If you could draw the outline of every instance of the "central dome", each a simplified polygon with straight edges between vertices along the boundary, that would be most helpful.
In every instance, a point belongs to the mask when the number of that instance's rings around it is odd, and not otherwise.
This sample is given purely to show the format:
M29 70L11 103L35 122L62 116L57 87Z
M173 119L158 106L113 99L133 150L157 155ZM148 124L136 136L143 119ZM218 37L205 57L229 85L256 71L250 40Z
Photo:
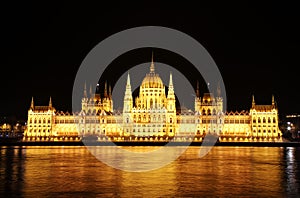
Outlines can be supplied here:
M155 73L154 68L153 57L152 60L150 68L150 73L146 74L146 75L142 82L141 87L142 88L164 88L164 85L161 79L158 74Z

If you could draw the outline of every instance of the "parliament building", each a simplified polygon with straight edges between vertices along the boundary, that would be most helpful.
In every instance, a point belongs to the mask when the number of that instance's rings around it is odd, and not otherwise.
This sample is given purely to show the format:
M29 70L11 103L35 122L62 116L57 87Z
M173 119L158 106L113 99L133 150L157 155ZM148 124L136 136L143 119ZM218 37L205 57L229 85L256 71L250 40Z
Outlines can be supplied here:
M71 113L58 111L53 107L51 97L47 106L35 106L33 98L28 112L27 127L24 134L24 141L39 141L80 140L86 137L94 137L100 140L132 141L147 140L151 141L168 140L172 139L182 141L187 140L202 141L206 134L219 135L219 141L282 141L281 136L281 132L278 126L278 110L273 97L270 105L257 105L253 96L250 111L232 112L224 112L223 105L223 100L220 93L220 89L217 90L217 97L210 93L204 93L201 97L198 85L196 92L194 110L184 108L176 109L176 102L175 91L171 72L170 74L167 93L163 81L155 71L153 58L150 67L150 71L143 80L139 89L139 95L133 99L129 73L128 73L123 103L123 111L114 111L111 91L111 87L105 83L104 94L93 92L91 87L88 95L86 85L84 86L81 111L76 113Z

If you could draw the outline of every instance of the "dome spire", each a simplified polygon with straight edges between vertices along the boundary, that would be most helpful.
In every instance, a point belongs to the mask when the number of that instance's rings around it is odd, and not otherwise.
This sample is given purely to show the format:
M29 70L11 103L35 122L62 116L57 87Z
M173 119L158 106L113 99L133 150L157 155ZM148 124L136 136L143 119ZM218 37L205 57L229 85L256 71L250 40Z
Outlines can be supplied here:
M153 58L154 60L153 55L154 57L153 52L152 50L151 66L150 67L150 73L154 73L155 69L154 64Z

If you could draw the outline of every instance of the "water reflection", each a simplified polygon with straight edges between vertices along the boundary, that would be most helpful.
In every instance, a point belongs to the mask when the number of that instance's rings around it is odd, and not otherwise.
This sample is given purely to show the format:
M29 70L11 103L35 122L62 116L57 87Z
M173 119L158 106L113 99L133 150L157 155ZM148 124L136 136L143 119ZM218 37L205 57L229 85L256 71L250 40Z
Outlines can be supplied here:
M285 185L286 191L288 195L299 195L299 185L300 187L299 179L299 175L300 173L298 169L299 169L299 162L300 158L299 153L299 148L289 147L285 148L284 149L284 160L283 160L285 164L284 163L285 170L284 168L285 173L283 176L283 182Z
M110 167L99 161L84 147L0 147L0 197L14 196L29 197L37 196L42 197L117 197L178 197L219 196L223 197L240 196L254 197L285 196L297 196L299 192L299 148L236 147L215 147L204 158L199 158L199 147L189 147L185 153L172 163L160 169L138 173L121 171ZM111 156L116 163L127 165L126 158L122 158L109 147L99 147L99 151ZM141 152L147 151L148 147L127 147L128 150ZM167 151L171 155L179 151L178 147L170 147ZM145 162L142 166L149 166Z
M5 147L4 149L0 147L1 154L0 155L0 189L1 193L0 196L4 191L8 196L9 194L22 195L24 174L25 168L24 154L24 150L20 147Z

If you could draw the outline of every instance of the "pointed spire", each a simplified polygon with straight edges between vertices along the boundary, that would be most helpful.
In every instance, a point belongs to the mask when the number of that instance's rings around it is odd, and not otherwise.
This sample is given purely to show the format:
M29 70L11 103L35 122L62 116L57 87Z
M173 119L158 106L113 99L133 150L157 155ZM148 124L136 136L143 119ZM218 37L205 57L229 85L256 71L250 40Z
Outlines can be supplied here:
M84 98L87 98L87 90L86 83L85 81L84 88Z
M89 89L90 95L91 98L93 96L92 85L90 85L90 91Z
M31 105L30 107L33 111L34 107L34 100L32 96Z
M274 95L272 95L272 106L276 105L275 104Z
M153 50L152 53L151 64L150 69L150 73L154 73L155 71L154 63L154 59Z
M169 83L169 87L172 86L173 87L172 73L170 71L170 78Z
M217 91L217 96L220 97L221 97L221 93L220 82L218 82Z
M107 97L107 81L105 81L104 93L104 97Z
M125 92L124 100L132 100L132 94L131 89L130 76L128 71L128 73L127 80Z
M127 85L131 86L130 81L130 75L128 71L127 82L127 84L125 85L129 86Z
M112 96L111 85L109 85L109 98L113 97Z
M200 96L199 85L199 81L197 81L196 93L196 97L199 98Z
M50 95L49 104L49 108L52 108L52 99Z
M255 104L254 94L253 96L252 94L252 108L254 108Z
M174 89L173 85L172 74L170 71L170 77L168 91L168 96L166 97L170 98L174 98L175 99Z

